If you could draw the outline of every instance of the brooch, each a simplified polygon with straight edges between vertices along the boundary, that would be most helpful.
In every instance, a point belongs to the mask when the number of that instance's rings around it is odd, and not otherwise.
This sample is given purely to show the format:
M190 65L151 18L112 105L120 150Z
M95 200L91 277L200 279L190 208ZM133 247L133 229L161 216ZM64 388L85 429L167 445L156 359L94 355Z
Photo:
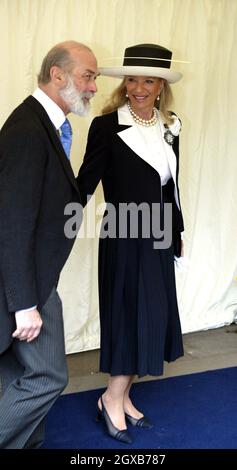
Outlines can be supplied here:
M172 146L173 144L174 139L175 137L170 130L170 129L167 128L165 132L164 133L164 138L167 143ZM167 127L166 124L165 127Z
M173 115L173 123L170 125L164 124L165 130L164 135L164 139L166 142L167 143L172 146L174 141L174 138L179 135L179 133L181 129L181 122L179 118L175 115Z

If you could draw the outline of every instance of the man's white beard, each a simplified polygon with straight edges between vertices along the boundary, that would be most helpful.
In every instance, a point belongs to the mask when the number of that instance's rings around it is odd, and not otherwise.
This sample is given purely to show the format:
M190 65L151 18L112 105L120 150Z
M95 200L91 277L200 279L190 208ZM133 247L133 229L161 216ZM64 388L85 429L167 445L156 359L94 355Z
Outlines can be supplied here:
M88 113L90 109L90 102L88 101L84 101L83 98L85 98L89 99L93 97L94 93L86 92L79 92L76 87L74 83L72 78L68 75L68 82L66 86L58 92L67 105L68 106L70 111L77 115L82 116L86 116Z

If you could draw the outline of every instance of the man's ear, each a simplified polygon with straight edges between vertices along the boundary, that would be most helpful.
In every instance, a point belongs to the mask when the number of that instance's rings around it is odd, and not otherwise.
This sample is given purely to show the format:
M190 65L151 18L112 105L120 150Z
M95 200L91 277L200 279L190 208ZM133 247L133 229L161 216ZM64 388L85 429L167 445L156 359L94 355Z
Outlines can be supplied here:
M65 71L61 68L57 66L52 66L50 70L51 81L55 86L59 88L63 88L66 84L67 78L66 80L66 75Z

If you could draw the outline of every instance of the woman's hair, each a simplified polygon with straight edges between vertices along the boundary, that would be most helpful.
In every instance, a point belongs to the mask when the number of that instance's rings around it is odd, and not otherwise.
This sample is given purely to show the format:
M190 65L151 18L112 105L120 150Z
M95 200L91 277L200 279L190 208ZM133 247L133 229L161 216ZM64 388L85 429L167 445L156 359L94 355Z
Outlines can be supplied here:
M154 106L158 108L162 115L164 119L166 124L172 124L173 120L171 111L170 110L170 106L173 101L173 96L171 88L167 81L163 79L164 85L162 90L160 93L160 100L155 102ZM125 78L124 78L120 85L116 88L102 110L102 114L107 114L116 111L120 107L124 105L127 101L126 93Z

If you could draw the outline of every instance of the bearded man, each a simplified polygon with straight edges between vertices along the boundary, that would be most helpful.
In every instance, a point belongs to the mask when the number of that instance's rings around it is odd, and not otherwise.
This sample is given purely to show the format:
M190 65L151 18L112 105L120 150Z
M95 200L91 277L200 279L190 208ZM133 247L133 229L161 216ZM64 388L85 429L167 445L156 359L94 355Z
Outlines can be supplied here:
M61 301L56 290L59 276L72 248L74 239L65 237L64 228L66 220L64 213L65 206L72 202L81 203L78 187L69 161L71 140L71 127L66 115L71 112L83 117L89 111L90 101L96 91L97 63L93 52L86 45L73 41L69 41L55 45L44 58L38 78L38 89L15 109L3 126L0 133L0 351L0 417L0 449L38 448L42 446L44 431L44 418L56 399L66 386L68 378L65 351Z

